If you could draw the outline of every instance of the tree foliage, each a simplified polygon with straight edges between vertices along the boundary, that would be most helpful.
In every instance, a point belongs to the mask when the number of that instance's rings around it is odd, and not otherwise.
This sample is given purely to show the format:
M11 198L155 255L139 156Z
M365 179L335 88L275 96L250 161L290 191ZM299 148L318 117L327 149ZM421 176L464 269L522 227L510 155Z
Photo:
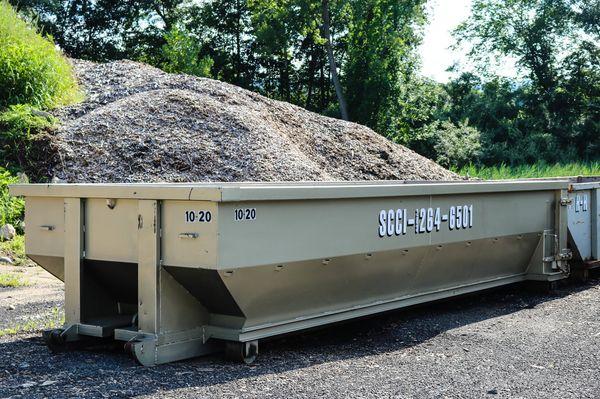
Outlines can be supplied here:
M460 41L472 43L471 56L483 67L490 64L490 57L504 63L509 58L515 59L524 79L517 82L490 76L483 82L472 76L464 75L449 85L454 101L452 117L456 120L467 116L483 133L485 151L483 160L488 163L503 161L513 164L528 163L541 159L551 162L579 159L597 158L600 150L600 16L600 2L576 0L474 0L472 16L455 31Z
M541 159L550 162L598 158L600 146L600 0L473 0L471 16L454 33L460 43L471 47L470 56L478 66L476 73L462 73L445 85L419 77L419 59L416 53L427 18L425 0L136 0L126 2L110 0L12 0L22 12L35 17L40 25L69 56L100 61L124 58L143 60L166 70L216 78L331 116L345 118L367 125L382 134L446 165L505 163L511 165L536 162ZM516 61L520 76L514 80L495 76L491 66Z
M201 47L197 39L184 29L175 25L163 36L166 42L161 48L161 54L164 61L160 64L163 70L172 73L185 73L197 76L204 77L210 76L213 61L209 56L199 57Z

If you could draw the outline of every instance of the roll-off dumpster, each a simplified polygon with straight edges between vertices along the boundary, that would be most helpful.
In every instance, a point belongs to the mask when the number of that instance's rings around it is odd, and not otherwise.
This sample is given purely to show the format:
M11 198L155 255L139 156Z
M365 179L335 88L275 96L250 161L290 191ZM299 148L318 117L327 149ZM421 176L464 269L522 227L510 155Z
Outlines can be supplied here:
M599 182L564 179L499 182L409 183L401 182L328 183L132 184L39 184L11 186L11 194L26 196L26 255L65 283L65 328L44 333L50 346L94 336L122 340L143 365L154 365L214 352L225 342L228 351L249 362L256 358L258 339L525 280L552 282L569 276L572 255L589 265L598 259Z

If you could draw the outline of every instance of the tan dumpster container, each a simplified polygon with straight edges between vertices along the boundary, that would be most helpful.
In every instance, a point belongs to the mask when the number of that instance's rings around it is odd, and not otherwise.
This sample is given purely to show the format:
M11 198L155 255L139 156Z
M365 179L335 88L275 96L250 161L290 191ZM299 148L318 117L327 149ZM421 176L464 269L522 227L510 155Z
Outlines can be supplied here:
M224 341L229 352L249 362L256 358L258 339L524 280L554 281L568 276L567 213L569 180L498 182L422 183L384 182L358 183L115 184L97 185L75 184L15 185L10 193L26 197L26 249L28 256L65 283L65 329L45 333L50 346L91 336L122 340L142 364L151 365L196 356L219 349Z

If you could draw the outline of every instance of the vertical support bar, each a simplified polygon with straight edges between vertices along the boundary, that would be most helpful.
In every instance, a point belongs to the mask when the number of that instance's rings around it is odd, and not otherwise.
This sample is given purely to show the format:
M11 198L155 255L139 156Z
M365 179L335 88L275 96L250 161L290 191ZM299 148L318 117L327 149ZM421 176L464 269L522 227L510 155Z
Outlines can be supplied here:
M553 250L551 252L555 260L551 263L553 271L560 269L565 271L568 266L566 261L559 260L559 256L563 251L567 249L568 233L568 209L563 200L568 198L568 191L564 189L557 191L555 204L555 214L554 227L555 241Z
M591 244L592 252L592 258L596 260L600 260L600 188L596 188L591 190L591 230L592 228L591 234L592 246Z
M561 199L568 198L568 190L559 190L559 197L557 200L557 213L555 221L556 224L555 229L555 233L558 237L558 248L556 248L556 254L559 254L562 250L567 248L568 234L568 211L567 207L561 205Z
M138 326L139 330L146 333L159 334L160 318L160 239L160 214L158 201L154 200L140 200L138 203Z
M81 281L81 266L84 255L84 216L83 201L79 198L64 198L65 235L64 266L65 298L65 321L67 325L81 323L81 296L82 292Z

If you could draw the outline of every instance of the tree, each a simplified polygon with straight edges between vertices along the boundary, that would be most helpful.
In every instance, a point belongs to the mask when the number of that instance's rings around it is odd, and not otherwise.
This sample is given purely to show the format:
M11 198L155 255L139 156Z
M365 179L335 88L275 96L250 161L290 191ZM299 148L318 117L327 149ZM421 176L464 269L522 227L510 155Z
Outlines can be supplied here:
M207 56L200 58L200 52L201 46L196 38L184 29L177 25L173 25L170 31L165 34L165 39L166 43L161 47L161 53L164 60L161 64L162 69L167 72L176 73L185 73L202 77L209 77L213 62L211 58Z
M21 13L27 13L36 19L43 32L51 35L59 46L71 57L100 61L124 58L137 58L144 54L150 54L150 58L156 55L164 41L163 36L165 32L170 30L173 24L181 18L188 0L133 0L129 1L109 0L69 0L59 1L37 0L12 0L10 1Z
M500 124L502 129L491 129L485 125L497 125L496 107L487 107L486 113L473 114L471 121L478 119L477 126L491 142L486 152L504 145L503 156L510 157L520 152L520 159L529 162L540 158L551 161L557 158L564 160L597 157L597 150L600 146L600 133L598 126L597 94L599 90L598 55L600 13L598 0L587 2L580 0L474 0L472 16L454 32L460 43L471 43L470 55L480 66L481 71L496 58L501 63L509 57L517 60L517 65L526 78L503 86L501 92L507 105L513 108L513 116ZM520 137L521 148L515 149L514 142L515 137ZM500 80L483 74L490 83ZM485 84L483 92L489 91L492 86Z
M213 71L216 78L250 89L256 89L255 81L258 68L254 54L255 36L252 31L251 12L247 0L214 0L190 6L186 24L188 30L195 33L199 37L203 37L204 41L203 48L203 53L210 56L214 61Z
M390 136L401 136L405 133L390 130L394 124L401 123L397 116L403 113L403 98L410 93L416 93L407 86L416 86L420 84L417 77L418 61L416 51L421 39L419 28L425 23L424 1L420 0L399 1L395 0L351 0L351 19L348 25L347 54L344 70L344 84L347 95L350 115L352 120L362 123Z
M334 56L332 41L330 17L329 4L329 0L322 0L322 28L326 50L331 76L335 89L338 100L341 116L345 120L349 120L348 110L345 98L338 74L337 69L337 65Z

